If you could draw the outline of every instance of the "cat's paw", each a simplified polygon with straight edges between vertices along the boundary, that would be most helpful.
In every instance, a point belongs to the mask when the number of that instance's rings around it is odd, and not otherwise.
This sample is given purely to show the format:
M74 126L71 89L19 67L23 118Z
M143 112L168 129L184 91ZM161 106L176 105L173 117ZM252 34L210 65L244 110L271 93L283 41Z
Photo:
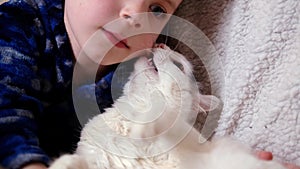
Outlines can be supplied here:
M88 169L88 166L84 158L83 158L78 155L74 154L72 155L64 155L60 157L53 162L49 168L50 169Z

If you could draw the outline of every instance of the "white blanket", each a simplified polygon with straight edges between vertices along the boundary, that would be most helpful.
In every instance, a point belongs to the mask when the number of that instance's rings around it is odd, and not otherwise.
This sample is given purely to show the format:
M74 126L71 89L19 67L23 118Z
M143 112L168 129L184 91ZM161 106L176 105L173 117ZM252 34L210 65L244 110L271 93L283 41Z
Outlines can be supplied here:
M231 135L256 149L269 151L273 152L274 157L282 161L289 162L300 165L300 46L300 0L184 0L183 8L177 12L177 14L193 23L205 33L214 45L222 64L223 74L216 75L220 78L224 75L224 81L220 81L212 84L212 88L217 89L213 92L225 103L216 130L216 135ZM176 49L180 51L185 51L184 47L180 46ZM215 65L204 65L207 66L217 66ZM201 79L204 81L209 79Z

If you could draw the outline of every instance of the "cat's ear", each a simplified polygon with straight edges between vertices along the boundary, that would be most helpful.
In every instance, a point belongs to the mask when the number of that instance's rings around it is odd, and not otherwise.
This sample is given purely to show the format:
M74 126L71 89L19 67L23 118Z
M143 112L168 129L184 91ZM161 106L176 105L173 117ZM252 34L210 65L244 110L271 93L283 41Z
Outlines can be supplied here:
M201 93L198 101L200 108L207 112L208 111L212 111L218 109L222 107L222 101L218 98L216 96L210 95L201 95Z

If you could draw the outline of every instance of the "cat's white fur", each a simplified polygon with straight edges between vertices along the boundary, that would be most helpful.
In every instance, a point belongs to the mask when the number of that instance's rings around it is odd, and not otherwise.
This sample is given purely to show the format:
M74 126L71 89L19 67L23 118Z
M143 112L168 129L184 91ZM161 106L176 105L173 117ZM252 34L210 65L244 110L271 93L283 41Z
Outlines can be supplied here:
M200 133L192 127L194 121L203 104L209 109L209 103L216 105L217 100L212 96L204 96L199 93L192 74L192 67L188 61L180 54L171 50L165 46L159 46L154 52L153 60L157 68L157 72L146 56L139 58L135 64L135 68L124 88L124 95L119 98L114 104L112 108L108 108L105 113L95 117L87 123L83 129L80 141L75 154L69 155L64 155L56 160L50 167L50 169L162 169L283 169L285 168L275 161L262 161L252 154L249 148L235 141L228 138L217 139L199 144Z

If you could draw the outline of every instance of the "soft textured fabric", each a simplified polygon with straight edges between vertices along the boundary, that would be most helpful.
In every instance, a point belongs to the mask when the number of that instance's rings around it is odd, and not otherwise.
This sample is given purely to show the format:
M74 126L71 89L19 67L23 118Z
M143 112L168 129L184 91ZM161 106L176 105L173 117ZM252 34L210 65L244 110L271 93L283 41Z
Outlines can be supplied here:
M63 152L70 152L75 149L76 143L79 139L80 129L80 125L75 114L72 102L72 79L74 58L63 21L63 0L10 0L0 6L0 165L10 169L16 169L25 164L32 162L40 162L48 164L50 159L48 155L52 156L56 156ZM96 93L102 108L109 106L112 102L110 94L110 86L105 85L111 81L111 74L97 82Z
M202 32L206 34L214 46L218 55L208 55L207 58L212 57L219 57L221 64L217 64L203 65L209 70L219 70L219 72L209 72L213 79L224 79L210 84L209 79L203 72L204 66L194 73L204 85L204 92L216 95L224 102L223 109L219 118L218 125L215 130L216 135L231 135L256 149L270 151L274 153L274 157L282 161L288 162L300 165L300 72L300 1L296 0L221 0L217 1L211 0L185 0L182 7L176 14L195 24ZM193 60L193 54L185 47L181 44L176 48ZM194 62L194 66L198 67L200 63ZM205 123L205 118L200 120Z

